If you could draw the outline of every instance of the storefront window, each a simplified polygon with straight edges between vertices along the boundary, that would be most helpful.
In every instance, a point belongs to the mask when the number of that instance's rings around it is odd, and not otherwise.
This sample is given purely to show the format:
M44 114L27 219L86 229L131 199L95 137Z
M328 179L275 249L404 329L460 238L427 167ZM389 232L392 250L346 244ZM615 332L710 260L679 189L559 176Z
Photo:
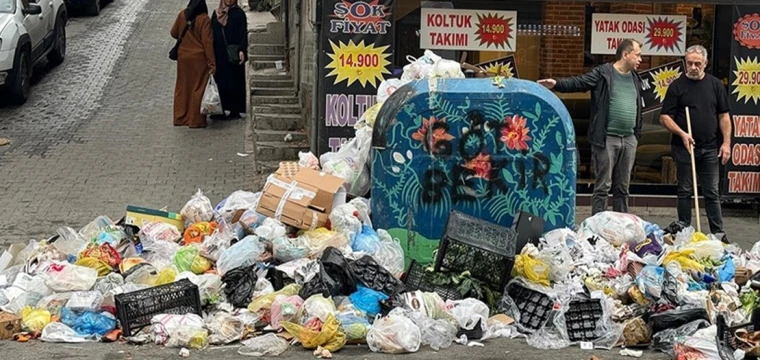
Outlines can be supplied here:
M423 52L419 47L420 7L447 7L457 9L484 9L517 11L518 27L516 52L467 52L466 62L475 64L514 54L519 77L528 80L537 80L541 78L558 78L581 75L594 67L614 60L614 55L595 54L592 48L593 14L677 15L686 17L686 46L699 44L707 48L708 53L720 55L710 57L707 72L713 74L727 83L730 65L728 51L720 40L714 40L714 31L717 18L720 26L730 28L731 14L722 7L708 4L644 3L619 2L515 1L400 1L397 9L398 21L398 34L396 64L400 68L407 63L406 55L421 56ZM645 114L641 140L638 146L632 177L632 185L670 185L675 183L675 168L670 157L670 146L671 134L659 124L659 109ZM587 137L590 115L590 93L558 94L568 109L574 121L577 145L580 156L578 171L579 191L590 191L593 181L593 170L591 164L591 148ZM644 55L639 71L643 71L680 60L681 56ZM433 51L446 58L459 60L464 52L458 51ZM673 188L669 186L661 187L668 193L674 193Z

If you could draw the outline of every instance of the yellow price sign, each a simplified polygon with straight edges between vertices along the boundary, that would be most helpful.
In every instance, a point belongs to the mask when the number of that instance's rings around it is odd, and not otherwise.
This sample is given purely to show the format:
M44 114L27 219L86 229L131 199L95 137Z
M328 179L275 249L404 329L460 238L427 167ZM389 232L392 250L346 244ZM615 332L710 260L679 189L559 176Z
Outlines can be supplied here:
M356 44L351 40L346 44L339 42L337 44L330 40L332 52L328 55L332 61L326 67L332 70L327 76L336 76L333 84L337 84L345 80L349 86L358 81L364 88L368 83L375 87L384 79L384 74L391 74L387 67L390 63L387 59L391 54L385 52L390 46L375 47L374 44L365 45L363 39L360 43Z

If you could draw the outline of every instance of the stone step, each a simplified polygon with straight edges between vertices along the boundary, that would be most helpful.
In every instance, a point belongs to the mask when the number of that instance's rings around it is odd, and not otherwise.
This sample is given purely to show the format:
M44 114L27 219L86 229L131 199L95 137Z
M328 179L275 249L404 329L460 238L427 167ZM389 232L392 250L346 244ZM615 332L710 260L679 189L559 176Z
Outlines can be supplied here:
M279 61L277 60L283 61L283 67L284 65L284 59L285 59L284 55L265 55L253 53L249 55L249 60L254 61Z
M259 95L251 97L251 102L252 106L264 105L277 104L288 104L292 105L295 104L299 104L299 99L294 96L262 96Z
M259 130L270 130L293 131L303 128L303 116L299 114L254 113L253 124L254 122L254 129Z
M262 130L261 129L254 131L257 137L257 141L262 142L272 142L295 143L301 143L307 141L307 134L303 131L271 130ZM286 142L285 140L288 135L290 135L290 139Z
M257 105L253 107L252 112L255 113L261 113L284 114L302 114L303 109L300 105L274 104L270 104L268 105Z
M249 53L251 56L256 55L278 55L284 57L286 48L284 44L262 44L249 44Z
M279 160L284 161L298 159L298 152L308 152L310 149L309 144L305 142L292 143L276 142L257 142L257 161L268 161Z
M254 96L296 96L297 93L295 88L263 88L251 87L251 95Z
M254 70L269 69L275 69L276 65L275 61L269 60L252 60L251 64Z
M258 79L252 79L251 84L250 84L252 88L293 88L293 83L292 79L282 80Z

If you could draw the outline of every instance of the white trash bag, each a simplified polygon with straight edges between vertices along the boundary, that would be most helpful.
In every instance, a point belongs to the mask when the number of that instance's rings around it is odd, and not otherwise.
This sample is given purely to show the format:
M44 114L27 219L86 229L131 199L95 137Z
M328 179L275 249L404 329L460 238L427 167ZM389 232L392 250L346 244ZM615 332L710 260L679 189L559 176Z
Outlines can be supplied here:
M203 96L200 110L202 115L219 115L223 114L222 106L218 88L213 76L209 76L205 91Z

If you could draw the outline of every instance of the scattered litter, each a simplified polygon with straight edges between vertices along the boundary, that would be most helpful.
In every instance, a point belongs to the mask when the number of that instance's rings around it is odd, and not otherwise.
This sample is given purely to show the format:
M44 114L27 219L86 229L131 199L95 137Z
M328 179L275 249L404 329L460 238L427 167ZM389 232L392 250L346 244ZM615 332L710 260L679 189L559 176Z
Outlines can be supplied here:
M179 352L179 356L185 358L190 356L190 351L186 348L182 348Z
M643 356L643 351L639 350L624 349L619 352L619 354L622 356L626 356L638 358Z
M250 153L242 153L238 152L236 155L240 157L247 157L251 155Z

